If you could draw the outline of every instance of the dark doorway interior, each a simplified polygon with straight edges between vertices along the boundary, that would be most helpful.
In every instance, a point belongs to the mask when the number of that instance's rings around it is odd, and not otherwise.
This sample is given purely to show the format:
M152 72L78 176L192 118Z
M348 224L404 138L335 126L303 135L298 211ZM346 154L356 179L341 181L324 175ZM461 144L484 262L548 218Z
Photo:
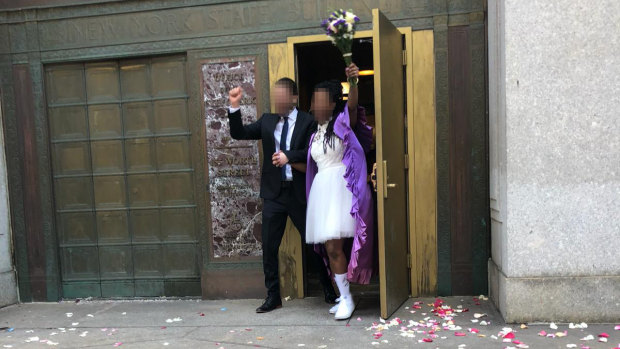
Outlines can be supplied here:
M346 82L345 69L345 64L339 50L329 42L313 42L315 43L300 44L296 45L297 59L297 76L299 87L300 99L299 104L301 110L308 111L310 108L310 101L314 86L321 81L333 79L337 79L343 82ZM372 71L373 65L372 38L355 40L353 47L353 60L360 69L360 71ZM369 120L374 126L374 80L373 75L360 76L359 87L359 102L366 110Z
M346 82L345 64L339 50L328 41L296 45L297 61L297 79L300 97L299 104L300 110L309 111L314 86L321 81L335 79ZM360 76L358 85L359 91L359 104L365 108L369 124L374 127L374 77L371 73L373 66L373 51L372 38L356 39L353 46L353 60L358 67L368 75ZM313 252L313 245L306 245L306 255L304 263L306 267L305 292L306 296L322 296L322 290L315 269L308 256ZM370 285L352 285L352 291L358 295L369 295L374 296L379 294L378 278L374 277ZM374 143L372 149L367 158L370 172L375 161Z

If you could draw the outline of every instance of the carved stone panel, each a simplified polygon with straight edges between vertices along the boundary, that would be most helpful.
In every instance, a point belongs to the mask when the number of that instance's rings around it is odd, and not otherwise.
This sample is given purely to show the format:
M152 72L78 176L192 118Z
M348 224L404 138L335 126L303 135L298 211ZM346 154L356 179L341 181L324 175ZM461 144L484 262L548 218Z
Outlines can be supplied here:
M262 203L259 197L261 171L257 141L236 141L231 138L227 116L228 100L228 92L232 87L241 86L244 91L241 110L244 125L257 120L257 94L255 88L255 57L238 57L234 59L217 59L204 62L201 67L202 79L202 91L206 129L207 164L209 178L208 182L211 216L211 259L218 260L248 258L261 256L261 219Z

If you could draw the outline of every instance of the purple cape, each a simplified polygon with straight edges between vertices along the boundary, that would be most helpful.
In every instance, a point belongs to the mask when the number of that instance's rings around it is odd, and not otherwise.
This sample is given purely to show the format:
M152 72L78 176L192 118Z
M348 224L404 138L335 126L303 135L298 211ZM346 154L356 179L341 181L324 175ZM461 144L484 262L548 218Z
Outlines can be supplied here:
M374 241L374 223L373 200L370 185L367 181L367 167L365 155L370 148L372 141L372 129L367 124L364 108L358 107L357 116L357 122L355 128L351 129L348 107L345 107L343 112L338 115L334 127L334 134L343 141L344 151L342 163L346 166L344 177L348 188L352 193L352 207L350 213L356 222L356 230L353 240L348 267L347 277L350 282L362 284L368 284L373 273L374 259L373 247ZM308 198L314 178L319 170L316 163L308 150L306 178L306 194ZM329 261L324 244L315 244L314 248L323 258L329 270ZM309 141L311 145L314 137L314 133Z

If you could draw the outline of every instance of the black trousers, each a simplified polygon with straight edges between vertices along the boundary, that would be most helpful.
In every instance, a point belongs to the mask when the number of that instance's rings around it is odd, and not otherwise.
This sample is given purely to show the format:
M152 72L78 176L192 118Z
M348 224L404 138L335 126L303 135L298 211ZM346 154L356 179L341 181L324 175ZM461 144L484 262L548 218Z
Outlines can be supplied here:
M290 217L295 226L301 234L302 242L305 246L306 212L306 205L297 198L293 190L291 182L283 182L281 190L279 195L276 199L270 200L265 199L262 214L262 237L263 259L263 266L265 278L265 285L268 291L268 296L280 297L279 268L278 252L286 227L287 217ZM319 278L323 287L331 286L331 281L328 276L327 269L321 257L317 254L313 252L310 260L316 267L319 273ZM304 245L301 251L305 251Z

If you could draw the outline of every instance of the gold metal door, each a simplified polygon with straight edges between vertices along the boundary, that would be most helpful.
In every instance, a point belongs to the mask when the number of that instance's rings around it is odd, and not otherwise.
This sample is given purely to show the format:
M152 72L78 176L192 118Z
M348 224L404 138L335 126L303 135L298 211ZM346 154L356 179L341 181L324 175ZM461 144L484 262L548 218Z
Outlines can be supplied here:
M373 9L373 47L375 79L375 117L377 141L377 181L378 237L381 317L388 318L409 296L408 241L407 214L407 196L405 159L405 108L403 76L403 34L377 9Z

